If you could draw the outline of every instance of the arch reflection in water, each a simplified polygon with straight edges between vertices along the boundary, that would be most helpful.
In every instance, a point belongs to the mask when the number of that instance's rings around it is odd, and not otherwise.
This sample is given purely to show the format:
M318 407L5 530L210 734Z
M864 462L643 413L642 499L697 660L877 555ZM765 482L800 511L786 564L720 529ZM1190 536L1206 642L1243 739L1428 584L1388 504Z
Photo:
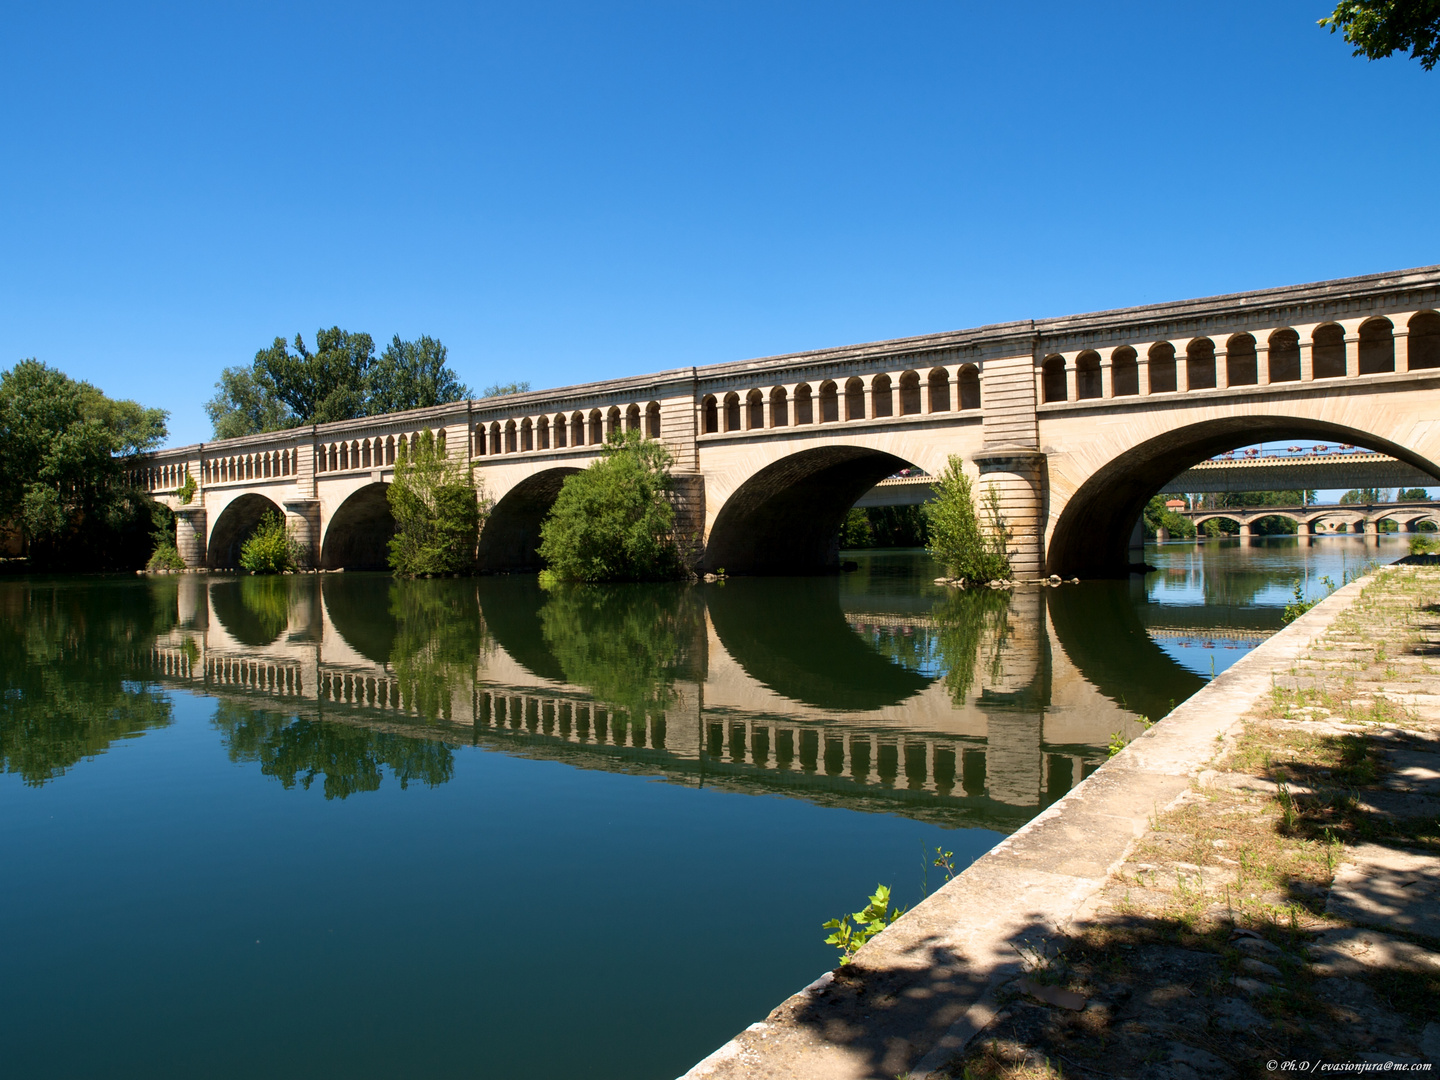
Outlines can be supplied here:
M1073 643L1064 605L1057 620L1046 604L1060 593L889 589L865 576L731 581L720 585L539 589L530 576L412 582L348 574L293 578L247 593L236 581L188 579L173 628L156 644L155 671L234 700L281 699L292 718L337 720L449 743L480 743L593 768L639 770L674 781L797 794L810 799L960 821L981 818L1008 828L1065 791L1101 762L1111 732L1139 732L1137 716L1075 666L1087 638L1111 640L1107 629L1092 625ZM265 647L246 644L257 624L271 640ZM1127 617L1145 640L1134 613L1120 603L1111 620ZM276 769L289 758L252 756ZM1109 660L1087 656L1103 673ZM344 790L367 789L355 778Z

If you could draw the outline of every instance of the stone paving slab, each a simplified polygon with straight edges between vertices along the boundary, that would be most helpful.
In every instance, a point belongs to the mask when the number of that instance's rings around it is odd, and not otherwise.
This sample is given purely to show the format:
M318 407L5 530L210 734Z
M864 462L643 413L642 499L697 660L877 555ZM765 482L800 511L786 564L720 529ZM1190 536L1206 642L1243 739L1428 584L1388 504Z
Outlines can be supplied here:
M1350 922L1380 926L1440 940L1440 863L1430 854L1367 843L1351 849L1335 875L1326 909L1327 914Z

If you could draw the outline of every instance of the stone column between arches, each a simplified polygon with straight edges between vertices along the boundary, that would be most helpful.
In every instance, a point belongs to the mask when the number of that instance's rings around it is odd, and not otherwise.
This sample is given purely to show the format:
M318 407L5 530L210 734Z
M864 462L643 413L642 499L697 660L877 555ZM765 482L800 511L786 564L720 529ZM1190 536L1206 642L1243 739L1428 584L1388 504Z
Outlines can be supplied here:
M183 507L175 511L176 546L187 568L204 568L206 560L206 539L207 517L204 507Z
M980 472L975 494L979 506L982 527L988 527L986 510L989 488L993 485L998 493L1002 522L1010 534L1009 547L1012 572L1017 579L1035 578L1041 575L1044 557L1043 545L1045 514L1046 455L1040 450L1008 448L982 451L973 458Z
M318 498L302 498L283 500L287 528L301 547L301 569L311 569L319 564L320 520L320 503Z

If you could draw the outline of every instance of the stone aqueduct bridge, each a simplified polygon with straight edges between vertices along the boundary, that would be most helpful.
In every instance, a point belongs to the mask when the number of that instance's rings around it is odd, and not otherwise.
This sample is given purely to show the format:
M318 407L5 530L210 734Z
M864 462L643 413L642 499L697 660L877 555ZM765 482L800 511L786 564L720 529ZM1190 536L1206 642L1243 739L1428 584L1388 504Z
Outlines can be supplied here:
M153 455L142 478L156 494L172 493L188 471L200 489L187 507L172 496L182 553L191 565L233 566L238 543L268 509L282 509L314 560L324 567L380 567L391 525L384 495L399 441L436 429L454 459L473 461L493 506L481 538L482 565L491 570L534 567L539 524L565 477L593 460L606 433L623 425L663 439L676 458L678 521L695 543L697 565L740 573L797 572L835 564L838 528L849 508L879 481L910 465L937 475L956 454L982 485L995 484L1011 534L1012 559L1019 574L1121 575L1129 565L1128 540L1145 501L1174 477L1219 452L1262 439L1306 438L1368 446L1434 478L1440 471L1440 268L1434 267L1145 307L1038 320L601 382L173 449Z

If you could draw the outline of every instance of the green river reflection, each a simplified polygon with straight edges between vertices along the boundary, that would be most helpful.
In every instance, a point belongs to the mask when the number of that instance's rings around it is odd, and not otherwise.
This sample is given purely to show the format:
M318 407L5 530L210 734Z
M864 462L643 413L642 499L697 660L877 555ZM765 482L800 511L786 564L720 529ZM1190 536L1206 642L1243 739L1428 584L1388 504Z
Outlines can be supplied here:
M1004 593L940 589L922 552L858 553L859 571L834 578L732 580L716 584L540 589L532 576L405 582L367 573L290 577L39 578L0 580L0 915L7 930L0 1028L15 1075L675 1076L833 962L818 925L887 880L906 905L920 898L922 852L944 844L966 864L1101 765L1112 733L1136 734L1277 628L1295 580L1314 595L1368 561L1403 555L1403 540L1335 537L1167 544L1146 553L1159 570L1143 578ZM264 1039L236 1018L265 1015Z

